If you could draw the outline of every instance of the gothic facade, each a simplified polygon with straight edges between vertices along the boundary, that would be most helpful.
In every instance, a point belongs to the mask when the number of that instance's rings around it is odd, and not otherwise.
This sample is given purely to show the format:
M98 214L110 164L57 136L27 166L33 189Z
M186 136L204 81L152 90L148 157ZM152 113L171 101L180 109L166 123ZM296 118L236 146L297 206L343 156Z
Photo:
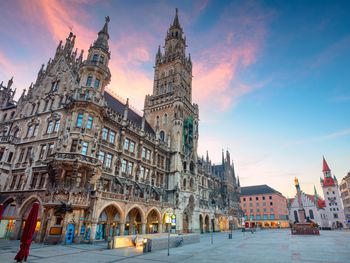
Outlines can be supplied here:
M36 234L36 241L50 243L102 240L109 236L142 233L162 233L171 229L167 216L176 215L176 232L204 232L226 230L239 224L241 216L239 205L240 184L235 174L228 151L221 165L212 165L209 157L199 158L197 152L199 133L199 110L197 104L192 103L192 64L190 56L186 54L186 39L177 14L166 34L164 50L159 47L155 60L153 93L146 96L143 117L132 109L129 104L113 97L105 88L110 82L112 75L109 68L110 53L109 44L108 18L89 49L86 59L74 49L75 35L71 32L63 45L60 41L53 59L40 69L36 80L15 102L12 78L6 86L1 82L0 91L1 122L0 126L0 201L5 207L0 227L0 237L7 236L15 239L19 237L32 203L38 201L41 207Z

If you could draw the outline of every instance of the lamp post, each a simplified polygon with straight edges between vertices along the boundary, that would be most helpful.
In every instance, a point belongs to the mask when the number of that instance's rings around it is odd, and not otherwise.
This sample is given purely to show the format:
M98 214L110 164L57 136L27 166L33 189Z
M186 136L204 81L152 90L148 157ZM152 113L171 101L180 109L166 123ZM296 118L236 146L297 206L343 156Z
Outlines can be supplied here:
M213 236L215 221L216 205L215 201L213 198L211 202L213 206L214 204L214 215L212 223L211 239L211 244L213 244Z
M229 217L229 225L231 233L230 232L229 239L232 239L233 229L232 230L233 226L233 217L231 214Z

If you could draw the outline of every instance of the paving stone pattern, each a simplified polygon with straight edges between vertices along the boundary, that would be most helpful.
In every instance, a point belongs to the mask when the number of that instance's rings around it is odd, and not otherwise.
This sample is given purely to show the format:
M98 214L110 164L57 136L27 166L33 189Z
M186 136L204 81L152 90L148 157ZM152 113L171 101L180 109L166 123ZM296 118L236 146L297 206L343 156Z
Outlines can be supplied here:
M228 233L215 233L213 236L213 244L211 244L211 235L207 234L201 235L201 242L196 244L185 245L181 247L170 249L170 256L167 256L167 250L155 251L151 253L143 254L141 250L130 248L108 250L106 242L91 245L87 244L49 246L40 244L33 244L31 250L30 255L27 262L33 263L40 262L58 263L69 262L100 262L106 263L121 262L125 263L152 262L234 262L243 263L250 262L269 263L273 262L280 263L289 262L296 263L300 262L321 263L350 263L350 231L321 231L321 236L292 236L289 230L263 230L252 234L249 232L243 233L236 230L233 234L233 239L228 239ZM12 262L20 243L16 241L0 240L0 263Z

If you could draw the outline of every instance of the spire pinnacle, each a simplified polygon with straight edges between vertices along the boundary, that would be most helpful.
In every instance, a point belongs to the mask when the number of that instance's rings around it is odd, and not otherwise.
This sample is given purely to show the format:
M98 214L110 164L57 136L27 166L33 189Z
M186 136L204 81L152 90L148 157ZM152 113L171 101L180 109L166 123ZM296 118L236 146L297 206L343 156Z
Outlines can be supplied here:
M321 171L326 172L330 172L331 171L323 155L323 170Z
M99 31L105 34L108 34L108 24L110 21L110 19L108 15L106 18L105 16L105 23L101 31Z
M108 28L108 24L110 21L110 19L108 15L106 18L105 16L105 22L103 27L98 33L98 37L95 41L93 45L93 47L97 48L101 48L107 51L108 53L109 48L108 43L109 37Z
M174 9L176 10L176 13L174 18L173 25L172 26L176 27L180 27L180 25L178 15L178 8Z

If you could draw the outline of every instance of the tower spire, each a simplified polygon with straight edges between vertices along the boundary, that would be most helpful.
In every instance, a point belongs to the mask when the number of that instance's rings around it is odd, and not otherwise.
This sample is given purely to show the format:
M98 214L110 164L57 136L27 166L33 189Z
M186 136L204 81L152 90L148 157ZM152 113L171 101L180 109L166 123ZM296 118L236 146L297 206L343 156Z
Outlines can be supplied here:
M176 8L175 11L176 11L175 16L173 21L173 25L172 26L176 27L180 27L180 25L178 15L178 8Z
M98 38L95 41L92 47L96 48L100 48L108 52L109 50L108 39L109 41L108 24L110 21L110 19L108 15L106 18L105 16L105 23L103 27L99 32L98 34Z
M326 160L325 159L323 155L323 167L322 171L324 175L324 177L331 177L331 171Z

